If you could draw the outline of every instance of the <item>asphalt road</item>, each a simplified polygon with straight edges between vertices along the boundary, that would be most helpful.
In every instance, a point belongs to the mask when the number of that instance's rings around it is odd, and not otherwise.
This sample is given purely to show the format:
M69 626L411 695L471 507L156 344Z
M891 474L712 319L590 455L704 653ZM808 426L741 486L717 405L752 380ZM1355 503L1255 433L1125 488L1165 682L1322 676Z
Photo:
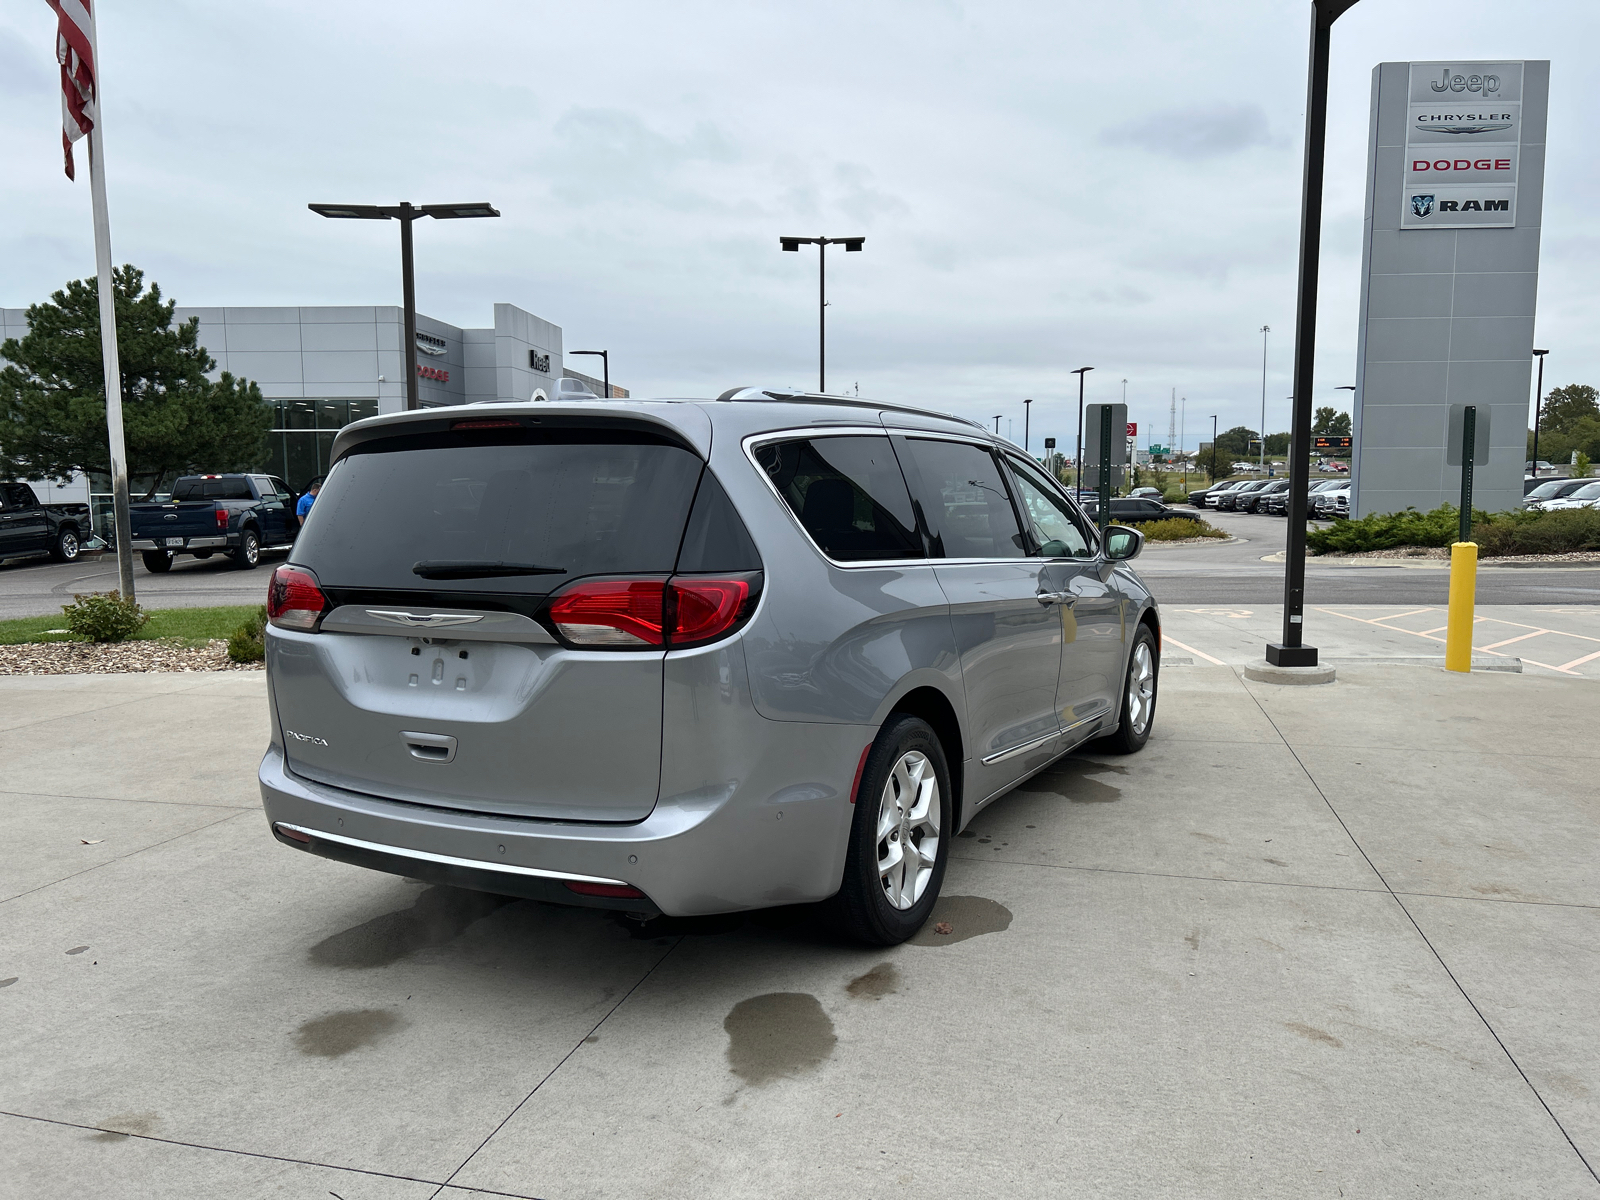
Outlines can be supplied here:
M1277 517L1224 513L1209 518L1242 540L1222 545L1149 546L1135 565L1163 604L1269 604L1283 601L1283 563L1262 561L1285 548L1287 522ZM264 602L266 579L284 554L263 554L261 567L242 571L221 555L205 561L181 557L167 575L153 575L135 561L135 588L146 607L200 607ZM1448 571L1441 565L1396 564L1365 567L1322 565L1312 558L1307 567L1307 604L1444 604L1448 597ZM42 558L0 565L0 619L54 614L78 592L107 591L117 587L116 560L110 555L59 565ZM1545 604L1600 604L1600 567L1525 568L1484 566L1478 572L1477 601L1486 605Z

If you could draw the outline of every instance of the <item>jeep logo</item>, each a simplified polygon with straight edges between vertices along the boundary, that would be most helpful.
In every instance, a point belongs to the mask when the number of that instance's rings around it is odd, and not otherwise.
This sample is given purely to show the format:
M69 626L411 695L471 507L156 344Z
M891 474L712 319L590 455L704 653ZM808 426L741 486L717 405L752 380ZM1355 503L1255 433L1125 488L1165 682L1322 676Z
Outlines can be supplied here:
M1453 74L1447 66L1439 80L1430 82L1431 89L1435 92L1472 92L1487 95L1499 91L1501 82L1500 77L1490 74L1483 75L1473 74L1467 75Z

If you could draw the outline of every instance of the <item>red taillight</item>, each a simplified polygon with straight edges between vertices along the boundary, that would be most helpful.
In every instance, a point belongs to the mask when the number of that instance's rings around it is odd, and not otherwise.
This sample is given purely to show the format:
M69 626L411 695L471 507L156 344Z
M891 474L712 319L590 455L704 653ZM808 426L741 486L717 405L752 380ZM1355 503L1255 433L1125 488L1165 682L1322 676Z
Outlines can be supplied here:
M746 579L705 579L690 577L671 581L669 601L672 616L669 634L670 643L675 647L713 640L728 631L741 618L751 594L750 582Z
M454 421L449 428L453 431L465 431L491 429L522 428L522 423L516 420L502 419L474 419Z
M615 646L664 646L664 600L666 585L664 580L599 580L577 583L558 596L549 608L549 617L563 637L578 645Z
M230 512L227 508L219 507L214 510L214 516L216 524L219 529L226 529L229 523Z
M615 898L644 898L643 892L631 886L577 881L568 881L564 883L568 890L584 895Z
M315 577L307 569L286 565L276 568L269 582L267 607L270 624L284 628L305 631L314 630L328 606L328 602Z
M686 648L718 639L734 629L750 611L759 574L724 578L676 577L671 580L598 580L577 582L555 597L548 610L548 619L566 641L581 646Z

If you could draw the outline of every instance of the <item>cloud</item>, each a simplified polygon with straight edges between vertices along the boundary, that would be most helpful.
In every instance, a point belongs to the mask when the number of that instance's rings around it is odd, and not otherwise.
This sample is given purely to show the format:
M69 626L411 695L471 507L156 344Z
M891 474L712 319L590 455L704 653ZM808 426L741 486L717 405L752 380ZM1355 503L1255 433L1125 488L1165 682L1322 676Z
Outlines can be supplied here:
M1255 103L1201 110L1181 109L1167 110L1103 130L1099 137L1100 144L1111 147L1128 146L1184 160L1217 159L1252 147L1276 144L1265 111Z
M57 68L53 55L53 40L39 45L26 41L12 29L0 28L0 95L15 97L38 94L48 91Z

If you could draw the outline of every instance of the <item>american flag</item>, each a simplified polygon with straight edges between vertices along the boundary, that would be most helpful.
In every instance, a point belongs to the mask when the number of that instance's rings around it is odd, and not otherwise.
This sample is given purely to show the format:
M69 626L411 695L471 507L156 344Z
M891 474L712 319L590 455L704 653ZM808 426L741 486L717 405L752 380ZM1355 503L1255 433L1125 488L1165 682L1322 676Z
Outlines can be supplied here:
M57 57L60 64L63 95L63 142L66 176L75 179L72 143L94 128L97 113L94 56L94 28L90 0L45 0L58 15Z

